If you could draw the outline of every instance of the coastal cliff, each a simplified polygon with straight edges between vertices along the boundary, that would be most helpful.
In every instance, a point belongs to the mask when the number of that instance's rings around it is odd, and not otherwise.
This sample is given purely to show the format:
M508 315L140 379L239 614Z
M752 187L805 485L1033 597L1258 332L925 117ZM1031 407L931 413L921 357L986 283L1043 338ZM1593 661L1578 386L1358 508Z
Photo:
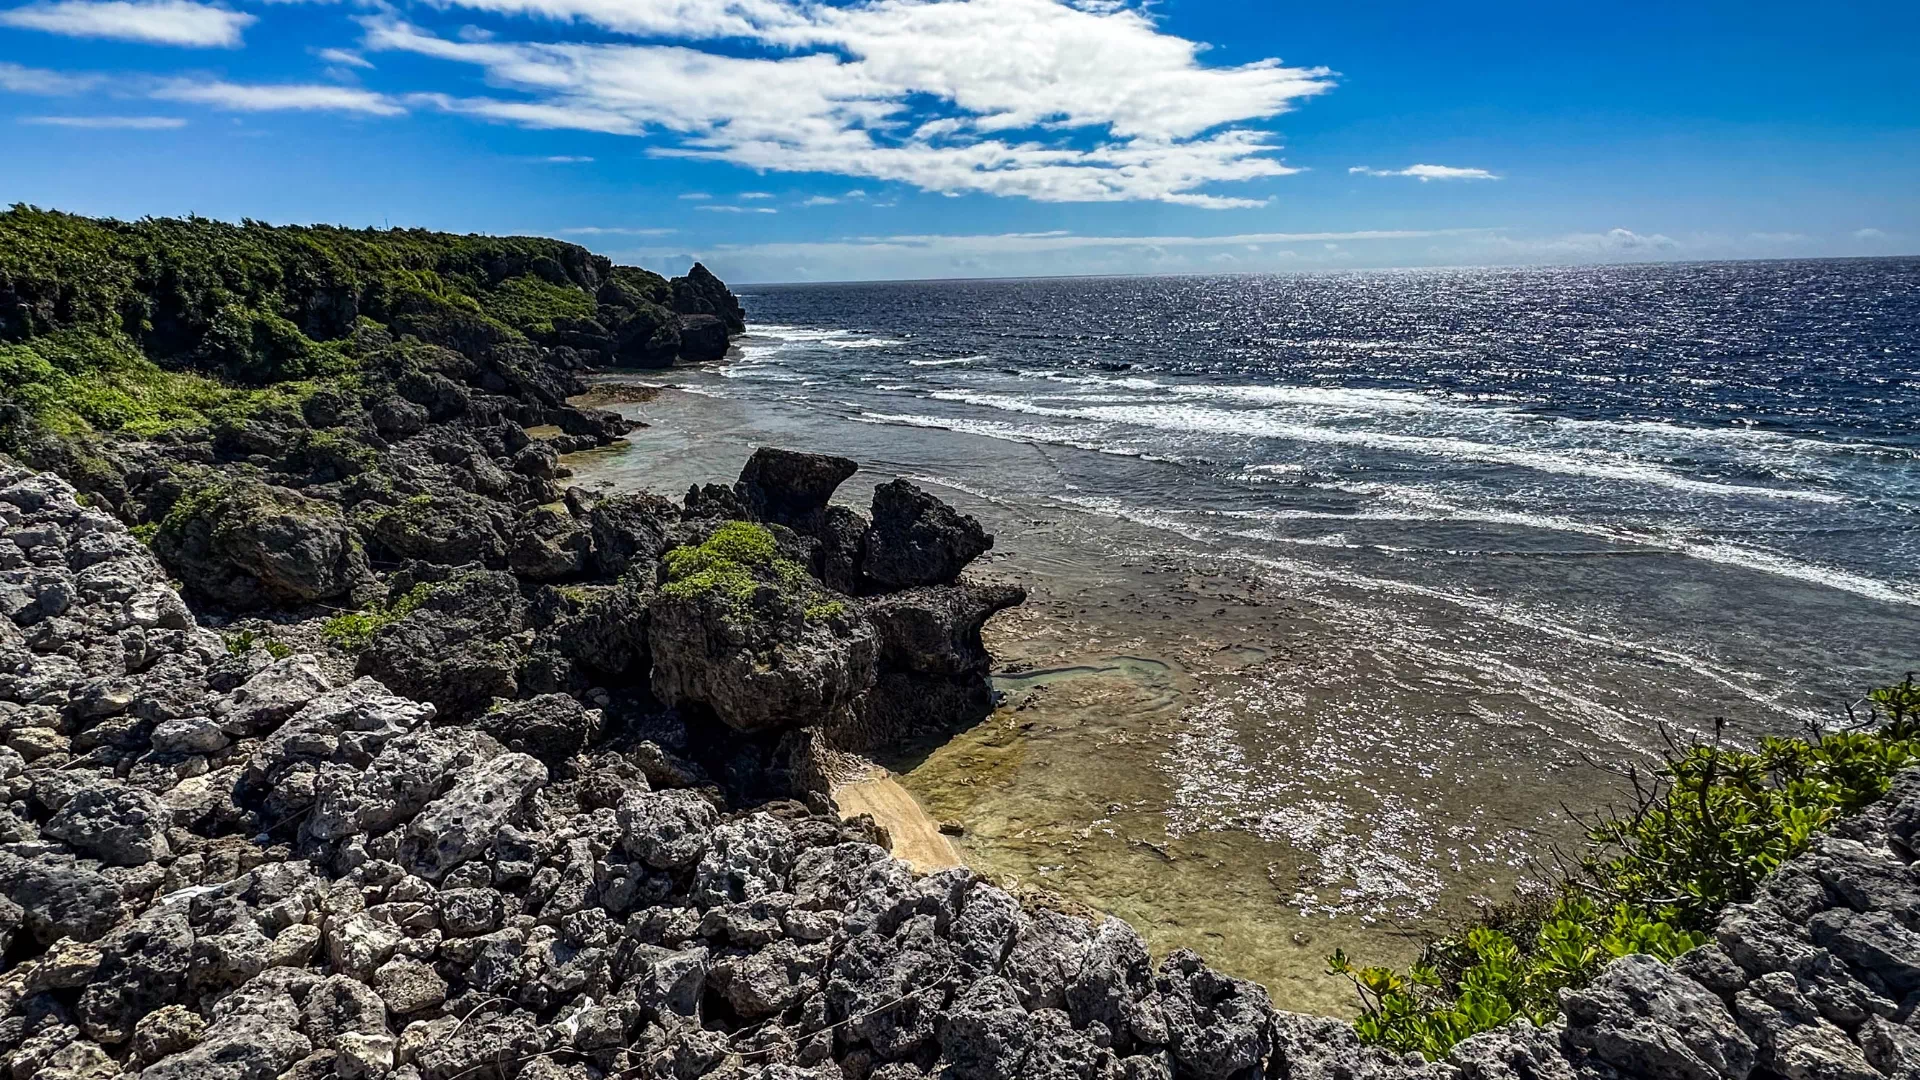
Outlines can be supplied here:
M1914 772L1719 917L1711 942L1668 963L1627 955L1562 997L1556 1020L1506 1025L1460 1042L1439 1063L1364 1046L1353 1024L1276 1010L1265 991L1179 950L1155 964L1132 928L956 870L916 876L871 820L842 821L829 792L840 756L964 726L993 710L982 624L1025 594L966 574L993 542L979 523L905 480L878 485L864 512L832 501L858 462L762 446L731 483L696 486L680 499L569 488L562 453L612 442L630 422L576 402L593 368L712 360L746 324L737 298L701 266L671 281L553 241L173 221L103 222L19 208L0 216L0 449L0 560L0 955L0 1045L15 1080L322 1078L432 1080L767 1076L771 1080L1389 1078L1504 1080L1920 1076L1920 882L1911 866L1920 791Z

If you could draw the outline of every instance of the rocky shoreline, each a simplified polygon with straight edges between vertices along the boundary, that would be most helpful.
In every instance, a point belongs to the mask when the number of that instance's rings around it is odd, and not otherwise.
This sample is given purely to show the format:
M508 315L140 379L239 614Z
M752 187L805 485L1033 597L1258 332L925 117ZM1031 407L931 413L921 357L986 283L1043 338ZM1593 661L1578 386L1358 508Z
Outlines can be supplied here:
M1132 929L1023 902L963 869L917 878L863 822L842 823L824 800L737 802L659 742L607 743L604 710L551 694L460 718L368 678L334 679L313 656L238 649L199 624L146 547L61 480L7 463L0 478L6 605L1 766L10 797L0 858L7 1014L0 1031L13 1077L414 1077L803 1076L824 1080L1010 1077L1684 1077L1907 1077L1920 1062L1920 1035L1905 1022L1920 992L1920 886L1909 862L1920 819L1920 775L1780 872L1755 902L1727 912L1712 944L1670 966L1631 956L1564 1002L1566 1018L1543 1030L1521 1024L1473 1038L1433 1065L1361 1048L1345 1022L1275 1011L1259 986L1219 975L1185 951L1154 966Z
M859 467L850 459L759 447L733 484L699 484L679 500L569 488L560 453L608 443L630 428L618 415L569 404L595 366L711 358L743 324L737 299L703 269L669 282L564 245L408 234L463 291L396 295L393 281L333 287L303 268L238 338L231 294L219 312L183 312L166 273L101 332L158 358L101 373L72 403L1 387L0 429L24 463L0 455L0 880L0 1044L13 1080L317 1078L427 1080L768 1076L770 1080L1386 1078L1843 1078L1920 1075L1920 1035L1906 1024L1920 993L1920 885L1909 865L1920 803L1916 779L1778 874L1759 901L1727 913L1715 943L1670 966L1631 956L1564 1001L1564 1018L1541 1030L1520 1024L1470 1039L1439 1064L1362 1048L1348 1023L1276 1010L1264 990L1177 950L1155 966L1136 932L954 869L916 876L870 819L843 821L829 791L843 756L957 729L994 709L981 626L1025 593L963 574L993 543L980 524L904 479L878 485L864 514L831 500ZM103 387L133 376L164 388L215 362L258 379L247 391L191 384L216 404L103 429ZM74 278L0 280L0 341L64 341ZM530 295L576 314L528 310Z

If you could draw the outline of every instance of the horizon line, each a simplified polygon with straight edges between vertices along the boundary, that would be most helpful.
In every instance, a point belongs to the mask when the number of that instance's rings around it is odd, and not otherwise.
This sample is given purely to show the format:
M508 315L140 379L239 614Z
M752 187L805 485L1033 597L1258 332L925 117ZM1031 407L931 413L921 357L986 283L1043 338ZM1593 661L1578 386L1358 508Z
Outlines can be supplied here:
M1784 256L1551 263L1460 264L1365 267L1319 267L1278 270L1192 271L1153 273L1026 274L943 277L857 278L812 280L753 281L729 283L729 289L804 286L1074 280L1128 280L1170 278L1243 278L1365 273L1402 273L1519 270L1557 270L1763 263L1890 261L1920 259L1920 250L1912 253L1867 255Z

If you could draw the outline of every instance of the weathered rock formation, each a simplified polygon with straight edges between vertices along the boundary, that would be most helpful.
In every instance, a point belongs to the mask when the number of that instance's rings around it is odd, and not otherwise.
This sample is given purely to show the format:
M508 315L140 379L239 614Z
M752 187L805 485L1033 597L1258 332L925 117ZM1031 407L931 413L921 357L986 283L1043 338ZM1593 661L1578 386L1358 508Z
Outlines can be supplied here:
M201 628L145 547L60 480L0 462L0 776L10 800L0 815L0 1050L11 1076L33 1080L342 1078L412 1080L764 1077L768 1080L911 1080L915 1077L1234 1080L1748 1080L1911 1077L1920 1069L1920 876L1911 860L1920 816L1920 771L1776 874L1754 902L1727 911L1712 943L1669 965L1629 956L1564 1001L1564 1020L1483 1033L1434 1064L1363 1048L1345 1022L1275 1011L1264 992L1178 951L1156 966L1132 929L1027 904L962 869L920 878L821 803L731 801L689 757L689 732L566 693L502 700L464 722L383 682L298 653L279 658ZM880 665L945 679L979 671L978 624L1009 592L930 586L861 601ZM609 604L639 605L660 583L631 581L629 574L582 597L517 604L505 573L416 571L391 585L437 584L409 614L490 620L532 639ZM645 649L603 627L591 671L646 666ZM667 533L712 531L712 519L660 523Z

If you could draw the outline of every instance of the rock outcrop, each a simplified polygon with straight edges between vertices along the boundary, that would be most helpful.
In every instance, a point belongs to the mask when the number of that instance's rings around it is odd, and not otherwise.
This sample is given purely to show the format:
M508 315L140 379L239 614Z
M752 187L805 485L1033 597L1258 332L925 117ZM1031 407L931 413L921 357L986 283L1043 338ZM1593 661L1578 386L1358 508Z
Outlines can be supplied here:
M857 463L848 458L761 447L749 458L734 489L742 508L752 519L780 525L810 534L818 531L824 521L829 502L836 489L859 469Z
M906 480L896 480L875 488L872 506L872 523L865 535L863 572L881 591L952 583L966 565L992 548L992 539L974 518L963 515Z
M208 477L179 496L163 519L154 538L154 550L193 592L216 604L240 611L339 599L372 582L364 547L337 507L284 488L246 480L230 481Z
M1466 1040L1442 1063L1362 1047L1347 1023L1275 1011L1265 992L1179 951L1155 965L1132 928L1029 905L962 868L921 877L820 803L730 801L685 754L695 742L663 722L551 693L502 702L468 720L302 653L278 658L201 629L144 547L60 480L0 462L0 777L12 800L0 815L0 1046L11 1076L45 1080L345 1077L354 1080L540 1080L621 1076L787 1080L1068 1077L1078 1080L1748 1080L1909 1077L1920 1071L1920 876L1912 860L1920 771L1774 875L1753 902L1726 911L1712 942L1668 965L1628 956L1564 1000L1564 1017L1542 1028L1522 1022ZM925 587L860 601L878 664L934 679L978 675L978 622L1014 594L985 586ZM507 626L582 616L522 607L508 576L476 568L418 579L439 587L411 611ZM654 596L651 583L594 586L602 596Z

